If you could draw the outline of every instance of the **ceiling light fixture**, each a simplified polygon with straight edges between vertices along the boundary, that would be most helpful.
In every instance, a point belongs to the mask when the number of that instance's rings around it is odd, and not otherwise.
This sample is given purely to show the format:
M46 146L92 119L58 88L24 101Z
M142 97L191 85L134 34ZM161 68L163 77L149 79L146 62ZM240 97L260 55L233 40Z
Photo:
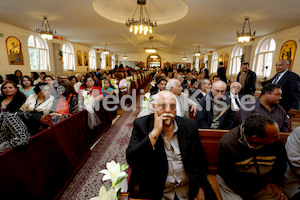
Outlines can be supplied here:
M107 45L106 43L105 45L105 49L103 51L104 54L109 54L110 53L109 50L106 49Z
M149 41L146 48L145 52L148 53L152 53L152 54L156 53L157 48L154 47L153 37L151 35L149 38Z
M146 35L148 32L151 33L152 33L153 29L153 27L157 26L157 25L156 21L151 21L147 10L145 4L146 6L146 0L137 0L137 3L138 5L131 19L128 19L126 22L126 26L129 27L129 31L135 33L133 34L137 34L137 33ZM139 19L134 19L136 12L138 9L139 7L140 12ZM144 11L146 14L146 16L144 16Z
M243 26L242 31L240 34L237 30L237 35L236 33L238 41L239 42L241 43L248 42L251 40L251 37L255 36L255 30L252 35L252 32L251 34L250 22L248 17L245 17L245 20ZM249 31L247 32L245 32L245 28L247 22L248 23L248 27Z
M57 33L56 32L55 30L50 28L50 25L47 19L47 17L45 17L43 18L42 27L40 28L36 28L36 32L41 34L42 38L48 40L53 40L53 35Z
M187 60L186 53L184 53L184 56L182 58L184 61Z
M123 59L127 59L128 58L126 54L126 52L124 53L125 55L124 54Z
M199 44L196 49L195 56L200 56L201 55L200 50Z

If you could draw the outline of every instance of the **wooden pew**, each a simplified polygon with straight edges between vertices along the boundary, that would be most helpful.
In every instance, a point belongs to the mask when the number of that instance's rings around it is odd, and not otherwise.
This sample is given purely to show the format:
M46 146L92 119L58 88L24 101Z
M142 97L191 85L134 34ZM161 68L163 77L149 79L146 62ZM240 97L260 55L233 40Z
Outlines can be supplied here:
M99 109L96 113L101 121L100 125L91 130L88 127L87 118L87 111L81 111L37 134L30 138L29 143L26 145L10 149L0 154L0 175L1 179L0 183L1 199L58 199L64 190L91 153L90 148L97 139L110 127L113 117L116 116L116 112L104 110L101 104Z

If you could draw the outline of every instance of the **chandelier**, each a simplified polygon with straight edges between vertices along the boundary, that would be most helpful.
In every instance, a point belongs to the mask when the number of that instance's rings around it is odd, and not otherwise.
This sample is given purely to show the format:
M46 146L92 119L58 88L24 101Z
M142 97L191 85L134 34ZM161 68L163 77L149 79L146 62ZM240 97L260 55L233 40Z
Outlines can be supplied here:
M146 48L145 52L148 53L152 53L152 54L156 53L157 48L154 47L153 37L151 35L149 38L149 41Z
M243 26L242 31L240 34L237 30L237 36L238 42L242 43L245 42L249 42L251 39L251 37L255 36L255 30L252 35L252 32L251 34L250 22L248 17L245 17L245 20ZM248 24L248 32L245 32L245 28L247 22Z
M184 56L182 58L184 61L187 60L186 54L184 52Z
M201 55L200 50L199 44L196 49L195 56L200 56Z
M107 45L106 43L105 45L105 50L104 48L103 52L105 55L110 53L109 50L106 49Z
M146 0L137 0L137 3L138 5L131 19L128 19L126 22L126 26L129 27L129 31L135 33L133 34L137 34L137 33L146 35L148 32L151 33L152 33L153 29L153 27L157 26L157 25L156 21L151 21L147 10L145 4L146 4ZM137 10L138 10L139 7L140 13L139 18L137 19L134 18ZM146 16L144 16L144 13L146 13Z
M53 35L56 34L56 31L50 28L50 25L47 19L47 17L45 17L43 18L42 27L40 28L36 28L36 32L41 34L42 38L47 40L51 40L53 39Z
M127 59L128 58L126 54L126 51L125 54L123 57L123 59Z

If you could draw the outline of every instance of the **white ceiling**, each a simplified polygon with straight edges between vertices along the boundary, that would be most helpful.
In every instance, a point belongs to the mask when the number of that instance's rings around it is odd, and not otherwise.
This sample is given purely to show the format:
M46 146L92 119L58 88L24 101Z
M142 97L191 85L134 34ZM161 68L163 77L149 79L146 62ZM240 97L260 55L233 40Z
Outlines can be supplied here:
M190 0L186 0L188 7L188 12L185 17L175 22L159 25L153 29L154 41L159 50L169 53L181 54L185 53L189 54L195 52L198 44L202 51L214 50L231 45L236 44L236 32L241 31L245 16L250 18L251 27L252 31L256 30L256 36L262 36L300 24L300 0ZM68 41L79 43L95 48L103 49L105 44L108 44L107 49L116 53L133 53L142 52L144 48L149 40L149 36L135 35L129 32L127 27L123 24L109 20L99 15L93 8L93 0L41 0L37 1L29 0L0 0L0 21L25 28L31 30L41 27L43 15L48 17L51 28L54 28L59 36ZM109 12L113 12L124 9L128 14L128 18L132 18L133 12L128 10L128 5L132 4L136 4L136 0L94 0L100 2L111 1L115 2L116 9ZM177 13L169 4L167 8L163 4L173 0L161 0L158 9L160 13ZM151 0L147 0L147 5L151 6ZM149 11L150 18L152 19L150 9Z

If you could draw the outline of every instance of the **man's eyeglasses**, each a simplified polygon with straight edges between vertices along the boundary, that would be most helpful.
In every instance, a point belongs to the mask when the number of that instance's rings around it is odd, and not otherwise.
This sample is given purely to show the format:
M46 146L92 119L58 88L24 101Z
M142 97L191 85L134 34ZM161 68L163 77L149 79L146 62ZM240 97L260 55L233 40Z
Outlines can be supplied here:
M169 106L171 110L176 110L176 104L170 104L172 105L164 104L158 104L156 105L159 110L164 110Z

